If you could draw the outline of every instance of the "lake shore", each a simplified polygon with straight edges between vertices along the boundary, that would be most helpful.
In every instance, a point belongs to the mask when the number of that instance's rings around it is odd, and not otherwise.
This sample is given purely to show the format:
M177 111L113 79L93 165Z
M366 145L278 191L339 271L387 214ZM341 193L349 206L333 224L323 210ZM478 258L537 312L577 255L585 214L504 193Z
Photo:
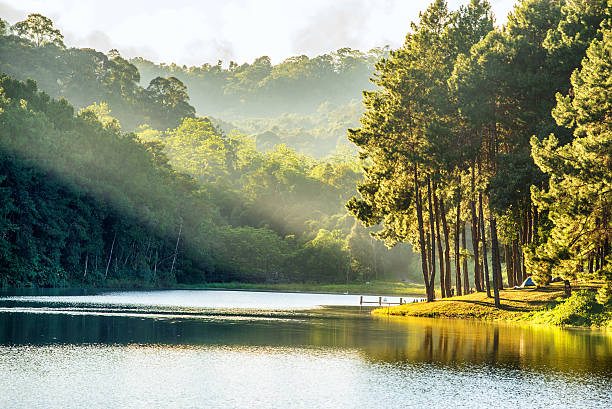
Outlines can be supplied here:
M370 295L383 296L416 297L421 298L425 296L425 290L423 284L389 281L373 281L368 284L364 283L350 283L346 284L328 283L256 283L234 282L212 283L153 285L133 280L108 280L105 285L100 287L81 286L67 287L77 289L122 290L231 290L283 292L337 294ZM20 287L9 287L4 290L16 289Z
M574 287L572 296L567 299L562 282L561 283L535 288L513 289L500 290L501 309L495 307L493 298L488 298L485 292L474 293L462 296L439 299L433 302L410 303L399 306L377 308L371 314L413 317L445 318L454 319L472 319L496 321L519 322L563 326L595 327L602 328L612 328L612 307L599 304L595 301L594 291L597 285L587 284Z
M341 294L347 293L351 294L374 295L405 296L423 297L425 293L424 286L420 284L400 282L373 281L369 284L363 283L333 284L334 283L243 283L239 282L219 283L187 284L178 284L170 289L209 289L232 290L267 291L288 292L299 292L318 293Z

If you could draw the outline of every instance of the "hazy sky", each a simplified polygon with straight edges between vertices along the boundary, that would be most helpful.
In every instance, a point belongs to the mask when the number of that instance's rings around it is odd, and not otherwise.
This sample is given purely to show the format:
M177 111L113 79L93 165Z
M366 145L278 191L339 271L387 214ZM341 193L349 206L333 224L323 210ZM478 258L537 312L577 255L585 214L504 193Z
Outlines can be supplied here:
M432 0L179 0L170 1L148 0L0 0L0 16L11 24L24 19L30 13L37 12L50 17L65 36L67 46L93 48L105 52L116 47L124 57L140 56L158 62L175 62L179 64L200 65L205 62L214 63L219 59L226 61L248 62L267 54L275 64L288 57L303 54L313 56L346 47L366 50L387 44L396 49L402 44L410 22L417 19L419 11L423 11ZM503 23L516 0L491 0L497 23ZM450 9L456 9L461 4L466 4L469 0L448 0Z

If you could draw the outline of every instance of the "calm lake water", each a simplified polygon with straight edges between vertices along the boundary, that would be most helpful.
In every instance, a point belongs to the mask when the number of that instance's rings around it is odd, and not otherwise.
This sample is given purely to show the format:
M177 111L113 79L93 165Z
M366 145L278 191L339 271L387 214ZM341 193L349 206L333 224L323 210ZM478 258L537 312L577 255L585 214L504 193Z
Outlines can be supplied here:
M163 408L325 408L482 407L488 408L543 407L611 408L612 404L612 333L452 320L375 318L359 307L359 296L202 290L134 292L27 294L0 293L0 408Z

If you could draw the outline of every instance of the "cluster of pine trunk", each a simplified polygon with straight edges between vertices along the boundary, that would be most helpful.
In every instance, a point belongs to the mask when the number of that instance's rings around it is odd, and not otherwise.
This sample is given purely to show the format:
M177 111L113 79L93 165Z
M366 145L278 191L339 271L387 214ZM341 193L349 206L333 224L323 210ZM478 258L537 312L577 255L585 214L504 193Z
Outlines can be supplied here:
M487 295L494 298L499 307L499 290L503 289L502 258L506 266L506 280L510 288L519 285L526 279L527 275L523 249L532 244L537 236L534 227L538 225L538 211L534 206L528 205L521 211L513 229L517 233L515 238L500 238L495 214L486 195L476 191L476 163L471 168L471 189L466 209L462 209L461 191L456 192L454 204L455 210L454 220L449 220L447 205L435 183L429 175L420 174L417 166L414 170L414 179L416 203L416 212L419 234L418 239L421 252L421 264L428 300L432 301L436 298L435 283L436 274L439 274L439 297L444 298L457 295L468 294L473 291L481 292L486 291ZM471 237L471 250L467 246L466 231L469 223ZM472 279L468 266L468 258L472 258ZM595 264L600 262L601 256L592 258ZM487 202L489 207L485 213Z

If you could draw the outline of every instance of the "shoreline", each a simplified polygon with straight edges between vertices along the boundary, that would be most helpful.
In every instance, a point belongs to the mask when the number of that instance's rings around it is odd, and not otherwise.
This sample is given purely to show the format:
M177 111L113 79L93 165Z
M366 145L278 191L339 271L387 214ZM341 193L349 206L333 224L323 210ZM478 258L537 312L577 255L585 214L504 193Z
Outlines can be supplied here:
M349 295L391 296L404 297L424 297L424 286L413 283L378 281L374 281L370 284L360 283L339 284L319 283L246 283L240 282L218 283L180 284L165 286L140 285L140 283L123 283L119 282L103 287L82 286L58 288L14 287L0 289L0 291L38 291L69 290L125 291L204 290L235 291L251 291L297 293L344 294L348 292Z
M587 328L612 329L612 310L609 305L598 304L595 299L594 290L599 286L592 284L585 284L574 286L571 297L566 297L563 284L554 284L546 286L533 288L500 290L501 308L495 308L493 298L488 298L485 292L481 292L437 300L432 302L410 303L399 306L377 308L370 313L374 315L387 315L399 317L417 317L506 322L529 324L540 324L553 326Z

